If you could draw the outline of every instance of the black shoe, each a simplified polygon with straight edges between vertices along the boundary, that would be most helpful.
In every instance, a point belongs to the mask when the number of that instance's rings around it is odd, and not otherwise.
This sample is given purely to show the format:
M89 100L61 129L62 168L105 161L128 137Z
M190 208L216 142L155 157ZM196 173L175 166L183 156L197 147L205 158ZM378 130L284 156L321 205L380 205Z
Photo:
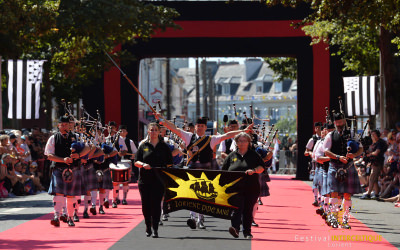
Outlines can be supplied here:
M105 208L109 209L107 208L109 208L109 202L107 199L103 204Z
M54 217L51 221L51 225L56 226L54 227L59 227L60 225L60 220L56 217Z
M112 208L117 208L117 203L116 202L112 202Z
M89 214L88 213L86 208L83 213L83 218L90 218Z
M255 223L254 219L251 225L251 226L256 227L260 226L256 223Z
M324 212L323 208L319 208L316 210L316 214L322 215Z
M75 222L79 222L79 218L75 212L73 216L73 221Z
M253 235L251 234L244 234L244 238L247 239L252 239L253 237Z
M159 236L158 237L158 232L156 231L154 231L152 235L151 234L152 238L158 238Z
M371 199L371 195L367 194L364 194L364 195L360 197L360 199L369 200Z
M203 222L204 221L200 221L197 223L197 227L200 229L206 229L206 227Z
M380 198L375 199L379 202L384 202L386 201L381 198Z
M259 197L258 202L258 204L261 205L263 205L263 203L261 199Z
M331 222L331 227L334 228L338 228L339 226L339 224L336 218L333 218Z
M119 197L118 199L117 197L116 202L117 205L121 203Z
M161 220L164 221L168 221L168 216L165 214L163 214Z
M229 227L229 232L234 238L238 238L239 236L238 230L233 227Z
M68 226L73 227L71 226L75 226L74 222L73 222L72 218L68 218Z
M187 221L187 225L192 229L196 229L196 223L194 219L188 219Z
M327 216L328 215L324 212L321 216L323 217L321 218L325 220Z
M62 214L60 217L60 221L64 221L62 222L67 223L67 220L68 218L66 214Z
M146 237L150 237L152 234L152 230L150 229L146 229Z
M341 228L344 229L351 229L351 226L347 223L349 222L344 222L341 224Z
M126 200L124 198L122 201L122 205L127 205L128 204Z
M92 215L96 215L97 214L96 209L96 208L93 204L92 207L90 209L90 213L92 213Z
M319 207L319 204L317 200L315 200L312 204L312 205L317 207L318 205Z
M105 214L104 209L103 211L103 206L100 206L99 209L99 214Z

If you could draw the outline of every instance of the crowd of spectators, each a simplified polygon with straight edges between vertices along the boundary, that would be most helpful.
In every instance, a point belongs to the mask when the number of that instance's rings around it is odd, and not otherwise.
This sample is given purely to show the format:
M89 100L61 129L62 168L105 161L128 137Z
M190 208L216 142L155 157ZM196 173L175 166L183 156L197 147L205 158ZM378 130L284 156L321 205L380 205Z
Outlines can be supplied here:
M49 170L48 161L45 161L44 150L49 134L43 132L37 127L33 127L32 129L12 130L0 130L0 157L1 161L0 168L0 198L35 194L43 192L46 192L49 184Z
M366 192L359 198L364 199L370 199L385 202L394 202L396 207L400 207L400 198L399 194L400 182L400 160L399 156L400 138L400 122L396 124L396 129L385 129L381 131L377 130L373 130L370 134L371 142L369 146L365 148L362 157L355 162L359 175L360 181Z

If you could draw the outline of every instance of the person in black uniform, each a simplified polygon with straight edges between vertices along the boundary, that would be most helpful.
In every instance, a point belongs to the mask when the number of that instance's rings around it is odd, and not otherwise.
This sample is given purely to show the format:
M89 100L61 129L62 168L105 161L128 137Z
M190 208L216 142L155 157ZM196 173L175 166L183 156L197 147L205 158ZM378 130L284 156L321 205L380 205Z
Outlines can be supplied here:
M140 168L138 185L142 203L142 211L145 219L146 229L146 237L152 236L154 238L158 238L158 229L161 213L161 203L164 192L164 185L160 177L154 168L171 167L173 163L171 150L160 136L160 125L156 123L150 123L148 126L148 139L140 145L135 157L135 166Z
M237 145L237 150L229 154L223 163L222 170L233 171L242 171L249 175L245 180L245 189L242 195L242 202L239 207L239 208L232 216L231 223L232 225L229 229L230 234L235 238L239 237L240 224L243 223L243 234L246 239L252 239L253 237L251 233L251 225L253 221L253 208L256 203L260 193L259 174L264 171L264 162L260 155L251 148L251 137L245 133L237 134L234 139Z

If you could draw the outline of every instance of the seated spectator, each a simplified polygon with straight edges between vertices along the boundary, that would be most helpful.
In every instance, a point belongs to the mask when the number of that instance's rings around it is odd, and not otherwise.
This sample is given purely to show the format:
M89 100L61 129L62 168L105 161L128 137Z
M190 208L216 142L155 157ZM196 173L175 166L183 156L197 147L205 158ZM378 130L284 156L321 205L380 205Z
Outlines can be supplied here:
M355 162L355 166L357 170L360 182L362 188L366 188L368 185L368 178L365 163L362 158Z
M23 195L28 194L34 194L35 192L33 181L31 178L32 176L27 174L27 164L26 164L22 162L18 162L14 167L15 173L18 178L18 181L22 184L24 188L24 192Z
M7 154L5 153L10 153L8 145L9 140L9 136L4 134L3 133L0 137L0 155Z
M29 167L28 173L33 181L33 183L37 192L45 192L45 189L41 183L40 178L42 177L42 173L38 172L38 165L36 162L32 162Z
M4 185L9 193L9 197L15 197L15 195L23 195L24 193L24 187L20 181L19 183L19 179L14 170L14 165L16 162L15 158L12 158L10 154L4 154L2 155L1 164L1 168L7 170L6 172L6 176L4 180L5 181Z
M19 144L19 148L23 150L22 153L22 161L29 164L32 160L31 154L30 152L29 145L30 141L25 139L28 137L23 135L20 139L21 139L21 143Z
M381 176L379 177L379 181L381 192L380 197L383 198L388 198L394 188L394 185L393 180L394 182L394 177L391 173L390 175L390 166L385 166L383 169Z

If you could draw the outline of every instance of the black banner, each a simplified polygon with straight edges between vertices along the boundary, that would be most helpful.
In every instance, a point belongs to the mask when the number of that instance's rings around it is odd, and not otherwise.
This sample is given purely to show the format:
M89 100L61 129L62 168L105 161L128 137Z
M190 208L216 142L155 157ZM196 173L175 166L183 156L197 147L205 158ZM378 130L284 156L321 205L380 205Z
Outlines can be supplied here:
M244 186L244 179L247 176L242 172L233 172L209 170L170 169L160 169L165 183L166 193L164 198L167 204L166 212L171 212L184 209L224 219L231 219L232 212L238 209L242 197L242 193Z

